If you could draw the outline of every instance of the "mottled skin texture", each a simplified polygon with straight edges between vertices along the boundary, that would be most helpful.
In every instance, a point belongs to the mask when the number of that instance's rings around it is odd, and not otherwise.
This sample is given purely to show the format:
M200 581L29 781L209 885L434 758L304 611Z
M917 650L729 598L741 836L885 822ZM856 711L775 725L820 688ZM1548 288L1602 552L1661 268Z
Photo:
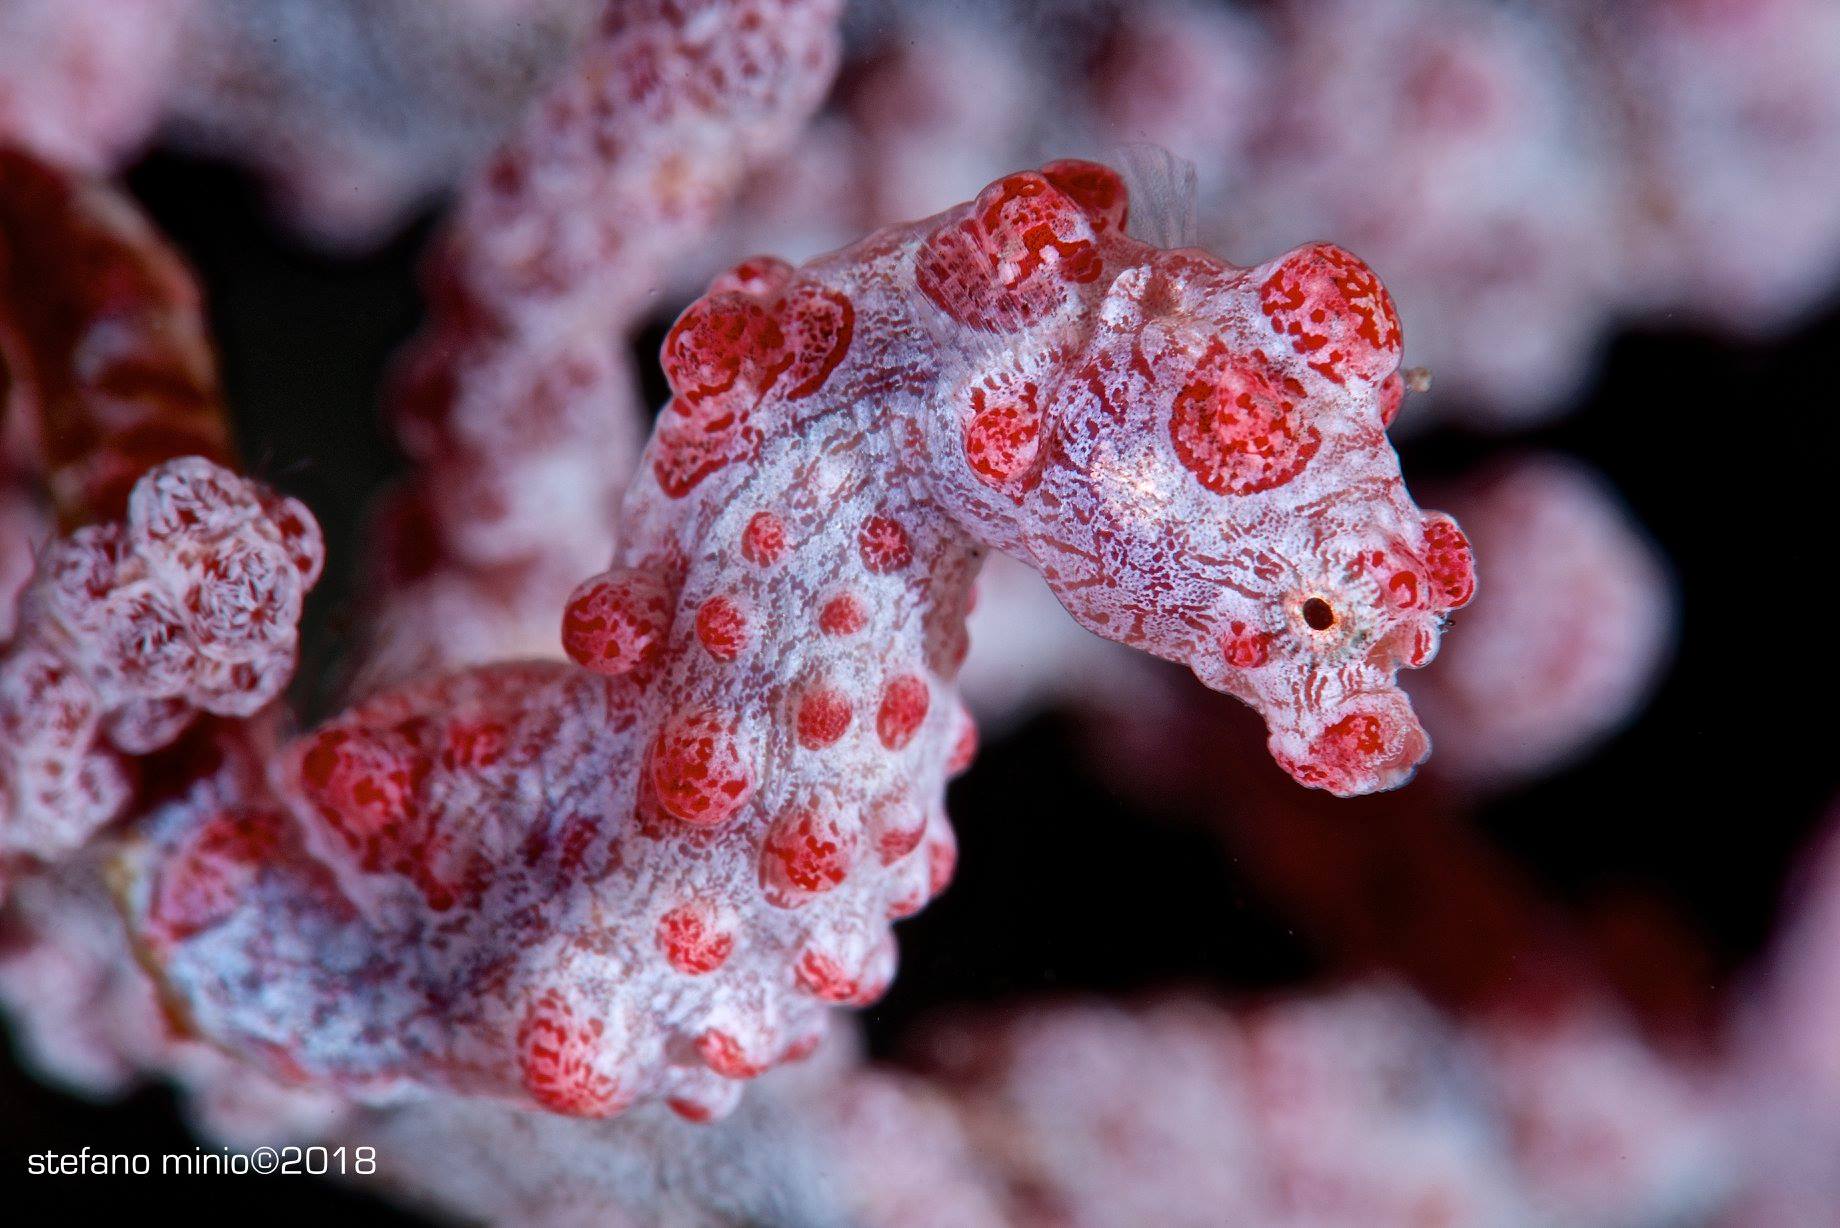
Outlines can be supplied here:
M1427 749L1392 674L1434 651L1442 613L1469 595L1468 552L1451 522L1412 506L1383 433L1382 392L1399 357L1396 319L1380 285L1352 256L1320 246L1244 271L1199 252L1163 252L1126 237L1124 188L1105 167L1061 163L1001 180L967 206L877 235L799 270L763 258L726 274L677 322L663 349L673 395L622 510L624 540L611 571L583 583L563 616L564 642L581 666L516 664L475 669L385 693L292 747L276 775L281 806L254 828L258 852L211 829L251 819L176 808L150 826L129 908L165 984L201 1032L305 1079L372 1096L407 1086L458 1090L590 1117L661 1098L694 1119L726 1112L745 1079L811 1048L830 1004L873 1001L894 972L889 925L943 888L955 855L942 790L976 745L954 690L972 582L986 550L1006 549L1037 566L1078 619L1100 633L1182 662L1265 712L1277 756L1303 781L1349 793L1398 784ZM199 874L234 880L234 890L189 890Z

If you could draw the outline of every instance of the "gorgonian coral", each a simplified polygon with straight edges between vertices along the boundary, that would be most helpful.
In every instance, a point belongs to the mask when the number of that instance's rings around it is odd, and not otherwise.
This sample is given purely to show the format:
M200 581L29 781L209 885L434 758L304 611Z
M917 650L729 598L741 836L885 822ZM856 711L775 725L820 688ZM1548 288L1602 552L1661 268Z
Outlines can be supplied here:
M1413 697L1439 745L1438 774L1473 786L1497 786L1552 770L1614 732L1639 708L1667 656L1674 629L1669 578L1661 560L1602 479L1582 466L1554 457L1533 456L1475 477L1445 495L1486 558L1496 560L1484 597L1465 617L1464 631L1436 672L1414 679Z
M835 68L838 0L706 0L689 6L647 2L610 5L576 62L532 108L522 127L468 184L429 278L433 320L408 357L395 406L398 430L420 470L390 513L377 626L364 675L367 687L446 666L556 651L556 611L577 579L604 563L614 544L617 506L641 446L639 394L625 346L671 268L715 223L745 170L781 150L819 102Z
M36 556L34 578L20 598L16 629L0 658L0 857L54 858L80 846L96 829L127 812L132 800L132 759L170 744L202 712L248 717L276 697L292 672L302 600L324 561L318 526L303 506L227 470L228 437L196 289L182 265L126 200L109 187L62 173L20 152L0 149L0 363L4 365L8 439L39 471L69 532Z

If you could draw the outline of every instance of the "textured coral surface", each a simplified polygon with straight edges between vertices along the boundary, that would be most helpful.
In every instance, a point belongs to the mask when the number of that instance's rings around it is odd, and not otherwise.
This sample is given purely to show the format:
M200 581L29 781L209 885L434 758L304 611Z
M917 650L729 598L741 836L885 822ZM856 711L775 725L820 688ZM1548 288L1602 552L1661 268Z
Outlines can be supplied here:
M835 67L838 0L709 0L688 6L647 2L611 6L577 57L502 148L470 179L429 276L434 319L407 356L394 408L399 434L420 470L387 513L388 548L378 576L383 591L361 683L367 688L441 668L524 655L556 655L556 612L576 580L604 564L614 545L618 505L640 448L639 392L625 346L672 265L713 226L745 171L781 149L818 103Z

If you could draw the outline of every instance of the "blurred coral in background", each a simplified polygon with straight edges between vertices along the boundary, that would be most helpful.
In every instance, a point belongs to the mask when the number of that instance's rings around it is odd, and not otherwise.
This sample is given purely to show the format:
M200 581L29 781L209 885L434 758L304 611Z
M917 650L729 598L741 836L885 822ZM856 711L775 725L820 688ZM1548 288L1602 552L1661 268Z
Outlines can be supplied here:
M220 1185L226 1218L580 1225L1790 1228L1840 1223L1840 845L1823 620L1840 260L1840 2L1813 0L0 0L0 999L18 1063L0 1095L8 1193L53 1180L73 1213L197 1207L189 1185L28 1176L28 1152L374 1147L377 1170L326 1182Z

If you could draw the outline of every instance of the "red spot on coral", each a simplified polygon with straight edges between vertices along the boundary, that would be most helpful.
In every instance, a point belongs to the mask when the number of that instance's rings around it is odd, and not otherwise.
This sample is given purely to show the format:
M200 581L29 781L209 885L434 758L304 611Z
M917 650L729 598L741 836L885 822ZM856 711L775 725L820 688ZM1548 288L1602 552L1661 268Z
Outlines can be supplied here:
M631 1103L612 1076L599 1069L602 1054L604 1025L600 1019L579 1020L558 991L548 991L529 1007L517 1033L518 1064L524 1087L539 1104L551 1111L571 1116L599 1118L617 1114Z
M1453 610L1466 604L1474 596L1475 582L1472 552L1467 538L1453 519L1441 513L1429 513L1425 519L1425 561L1433 583L1437 589L1437 605L1444 610Z
M1273 638L1270 633L1252 628L1240 621L1235 620L1230 623L1227 630L1220 638L1221 649L1226 663L1234 668L1251 669L1263 666L1269 661Z
M808 749L820 749L836 743L847 731L853 719L853 708L848 698L835 688L819 684L809 687L802 691L798 700L795 717L796 736L800 744Z
M755 1078L767 1068L766 1063L750 1058L737 1040L721 1030L711 1029L704 1032L696 1042L697 1051L709 1068L722 1077L738 1080Z
M845 592L832 597L824 603L820 610L819 621L820 629L826 634L840 637L852 635L863 629L867 622L867 615L860 600L852 593Z
M586 668L608 676L622 675L657 659L669 632L673 600L662 579L649 571L614 569L581 583L569 597L562 622L562 645L571 659Z
M673 1097L667 1099L667 1105L672 1111L685 1120L700 1124L710 1121L713 1116L713 1111L709 1106L683 1098Z
M877 735L884 746L891 750L900 750L909 743L923 722L930 706L930 691L925 680L913 674L903 674L889 680L884 688L876 720Z
M750 518L742 534L741 546L743 557L755 565L765 567L775 564L783 556L786 546L785 530L782 522L778 516L769 512L759 512Z
M1299 248L1282 258L1260 288L1260 307L1276 332L1316 371L1339 385L1350 378L1376 382L1396 371L1402 348L1400 325L1392 300L1371 269L1353 255L1333 245L1317 244Z
M1322 439L1316 428L1298 421L1303 389L1296 382L1275 372L1259 351L1236 355L1215 339L1188 375L1172 407L1170 434L1179 459L1207 489L1221 495L1243 495L1276 488L1294 479L1316 454Z
M747 620L735 602L725 596L717 595L706 600L699 609L695 621L695 630L699 641L712 658L723 663L733 662L746 645L748 638Z
M712 709L696 709L674 715L664 723L654 740L648 757L649 782L662 809L684 822L702 826L716 825L731 818L752 793L751 773L736 735L738 719Z
M901 569L912 561L912 544L906 529L897 521L887 516L878 515L867 518L858 535L859 552L865 566L871 573L884 574Z
M855 857L857 834L828 809L808 805L790 807L775 821L764 842L760 864L760 881L769 901L779 907L795 907L814 895L832 890L846 879Z
M710 972L721 966L733 951L735 937L718 923L715 910L707 904L693 901L669 910L659 920L656 935L658 944L667 961L679 971L689 975L698 975Z

